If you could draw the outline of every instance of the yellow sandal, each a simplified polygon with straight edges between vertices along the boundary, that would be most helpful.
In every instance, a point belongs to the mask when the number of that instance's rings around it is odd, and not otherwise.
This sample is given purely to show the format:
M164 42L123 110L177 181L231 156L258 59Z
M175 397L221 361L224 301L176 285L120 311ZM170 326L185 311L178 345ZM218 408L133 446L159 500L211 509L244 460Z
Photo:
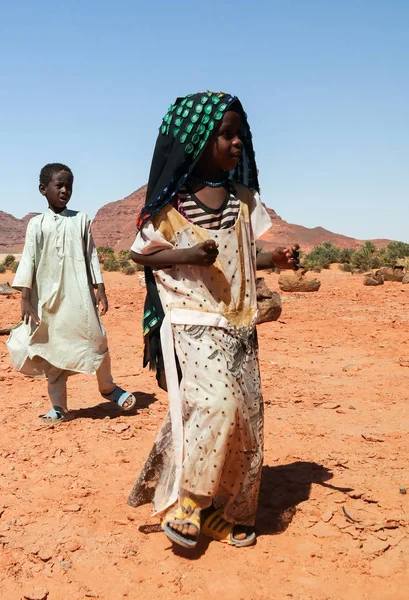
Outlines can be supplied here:
M189 498L184 498L182 503L169 510L164 517L161 525L164 532L171 541L185 548L191 549L196 547L201 527L200 510L196 510L199 508L196 502ZM197 536L185 535L175 530L171 526L172 523L176 523L179 525L193 525L197 530Z
M234 538L234 528L237 526L224 519L223 515L224 509L220 508L210 514L209 516L204 522L201 530L203 534L209 537L236 547L246 547L254 544L256 539L256 535L252 528L248 528L247 536L245 539L241 540Z

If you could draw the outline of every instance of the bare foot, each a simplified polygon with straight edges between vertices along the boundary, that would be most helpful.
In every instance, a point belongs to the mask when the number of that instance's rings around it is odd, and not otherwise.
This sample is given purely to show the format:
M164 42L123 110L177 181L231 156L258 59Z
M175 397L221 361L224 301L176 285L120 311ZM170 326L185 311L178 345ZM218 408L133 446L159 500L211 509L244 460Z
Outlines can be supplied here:
M125 401L121 408L125 409L130 408L132 406L133 402L132 396L129 396Z
M191 510L186 511L183 519L179 519L173 516L168 522L169 527L183 536L187 536L191 538L197 538L199 534L198 527L193 522L200 523L200 515L201 511L199 507L197 507Z
M233 538L237 540L243 540L253 533L253 528L247 526L235 525L233 531Z

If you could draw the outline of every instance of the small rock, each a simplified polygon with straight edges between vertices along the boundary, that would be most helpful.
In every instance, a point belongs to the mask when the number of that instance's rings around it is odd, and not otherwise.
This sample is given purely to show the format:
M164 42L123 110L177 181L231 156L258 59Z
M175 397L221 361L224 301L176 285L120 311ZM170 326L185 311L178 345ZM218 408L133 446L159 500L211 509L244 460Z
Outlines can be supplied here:
M403 281L405 274L403 267L382 267L378 270L383 277L385 281L400 282L404 282Z
M60 564L62 567L69 569L72 567L72 563L68 561L61 561Z
M340 407L340 404L333 402L323 402L325 403L321 404L321 408L328 409L332 409L330 410L336 409Z
M333 515L333 510L331 509L326 510L321 516L321 520L327 523L332 519Z
M379 270L377 271L366 274L364 281L364 285L367 286L376 286L383 285L384 283L384 278L382 274Z
M407 491L405 487L400 487L399 492L404 495L407 494Z
M279 286L282 291L289 292L315 292L320 289L321 283L318 279L306 277L304 272L302 270L295 272L291 273L287 273L280 275L278 282Z
M371 537L363 542L362 549L366 554L372 554L378 556L384 553L390 546L390 544L384 541L373 537Z
M130 425L125 424L121 423L116 424L112 425L111 429L117 433L122 433L130 428Z
M384 439L381 438L373 435L361 434L362 438L370 442L384 442Z
M70 505L63 508L63 512L78 512L81 510L81 506L77 504L72 504L74 505Z
M52 557L52 553L44 549L40 549L37 553L38 557L44 562L48 562Z
M81 547L80 543L76 541L72 541L66 545L67 550L68 550L73 553L74 552L78 551Z
M24 593L24 598L27 600L46 600L49 594L48 590L44 588L34 588Z
M257 302L258 310L258 318L257 323L260 324L267 322L277 321L281 314L282 310L282 303L279 294L270 290L266 284L264 278L260 277L256 281Z

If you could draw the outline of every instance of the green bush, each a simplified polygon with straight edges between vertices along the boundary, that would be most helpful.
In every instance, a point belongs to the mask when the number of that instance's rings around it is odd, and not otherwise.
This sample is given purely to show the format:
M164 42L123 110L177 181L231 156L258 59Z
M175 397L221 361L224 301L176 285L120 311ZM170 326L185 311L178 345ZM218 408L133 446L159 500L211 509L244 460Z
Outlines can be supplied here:
M131 257L131 251L129 250L120 250L118 253L118 259L124 259L129 261Z
M125 274L126 275L131 275L135 274L137 270L136 267L128 263L128 265L126 266L121 267L121 272Z
M6 270L6 268L4 264L0 263L0 273L4 273Z
M387 248L380 251L382 257L385 265L393 267L396 265L398 259L402 259L409 256L409 244L402 242L396 241L398 242L390 242L387 247Z
M98 258L100 263L104 263L107 260L111 260L115 259L115 256L114 251L112 247L106 247L102 246L97 249Z
M382 258L372 241L366 241L359 249L354 252L351 259L351 266L355 269L364 271L368 271L375 268L379 268L382 264Z
M339 265L339 268L345 272L347 272L352 273L353 269L353 268L350 263L343 263Z
M111 271L109 272L115 271L119 271L120 269L120 265L118 261L116 259L114 255L113 254L113 258L105 259L103 263L103 267L105 271Z
M308 268L314 269L314 267L323 268L329 268L330 264L334 263L339 262L340 254L340 249L331 243L329 242L325 242L320 246L315 247L305 258L304 263Z
M131 266L131 265L128 259L124 258L121 258L118 254L117 262L118 262L120 267L123 268L127 268L125 267Z
M14 273L16 273L17 270L19 265L19 261L14 261L9 267L10 270Z
M350 264L352 259L352 257L355 251L353 248L345 248L340 250L339 257L339 262L343 264Z
M12 264L16 261L16 259L14 255L9 254L9 255L6 256L3 262L4 265L6 269L10 269Z

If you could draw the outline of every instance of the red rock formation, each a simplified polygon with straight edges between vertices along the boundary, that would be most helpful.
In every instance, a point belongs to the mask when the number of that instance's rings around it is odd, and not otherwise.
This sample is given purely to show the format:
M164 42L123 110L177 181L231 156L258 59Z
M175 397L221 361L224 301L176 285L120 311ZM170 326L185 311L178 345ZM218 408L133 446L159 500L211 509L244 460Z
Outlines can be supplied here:
M25 234L28 222L37 213L31 213L27 215L22 219L18 219L10 214L0 211L0 253L14 252L17 253L21 252L24 244Z
M137 215L143 205L147 186L143 186L135 192L122 200L107 204L98 211L93 223L93 233L97 246L111 246L117 251L123 249L129 249L135 237L136 228L135 224ZM268 233L260 240L260 244L268 249L277 246L287 246L297 241L305 252L309 252L312 248L325 242L329 241L341 248L358 247L362 242L353 238L330 232L322 227L308 228L286 222L272 209L268 208L273 224ZM378 247L385 247L390 240L373 240Z
M129 249L135 239L136 231L136 219L138 214L145 202L146 185L121 200L107 204L97 211L92 227L93 234L97 247L102 246L107 246L112 247L116 251L123 249Z
M97 213L92 226L94 238L97 246L111 246L116 251L123 249L129 249L135 237L136 229L136 218L144 202L146 190L145 185L125 198L105 205ZM331 232L321 227L309 228L286 222L273 210L268 207L268 212L272 218L273 226L260 241L260 245L269 248L280 246L287 246L295 242L299 243L304 252L308 252L314 247L328 241L341 248L352 247L358 247L362 242L353 238ZM11 215L0 211L0 253L11 252L21 252L24 242L24 236L28 221L34 214L28 215L22 219L17 219ZM390 240L373 240L376 246L383 247L388 244Z

